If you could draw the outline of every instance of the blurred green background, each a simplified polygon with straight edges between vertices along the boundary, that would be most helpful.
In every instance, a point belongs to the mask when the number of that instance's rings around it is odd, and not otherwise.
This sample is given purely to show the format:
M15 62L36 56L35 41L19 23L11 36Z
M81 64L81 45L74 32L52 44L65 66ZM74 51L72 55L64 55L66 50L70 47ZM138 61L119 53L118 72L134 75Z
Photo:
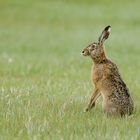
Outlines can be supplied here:
M140 47L139 43L140 25L140 0L116 0L68 0L1 0L0 5L0 91L0 140L23 139L48 139L62 139L84 139L117 140L124 139L136 140L140 139L139 129L140 119L139 121L140 109L139 96L140 88L140 75L139 70L140 66L139 57ZM131 118L108 118L102 113L101 104L102 100L100 99L97 104L95 109L88 113L82 113L87 104L94 88L90 80L90 76L92 61L88 58L81 56L82 49L92 42L96 41L102 30L107 25L112 25L112 32L105 44L107 54L118 66L122 76L126 82L132 94L136 109L134 116Z

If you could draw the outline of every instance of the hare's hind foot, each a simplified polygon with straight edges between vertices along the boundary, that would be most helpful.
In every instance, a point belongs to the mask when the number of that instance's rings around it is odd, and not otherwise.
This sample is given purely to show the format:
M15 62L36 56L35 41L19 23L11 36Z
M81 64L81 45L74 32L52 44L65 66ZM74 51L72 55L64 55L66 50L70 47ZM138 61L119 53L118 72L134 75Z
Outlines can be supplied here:
M107 114L107 117L113 117L118 116L119 117L120 116L121 118L121 115L118 111L116 107L110 107L106 109L105 108L104 113Z
M119 108L113 107L108 108L105 112L107 115L108 116L115 116L122 117L131 116L132 114L132 112L128 111L124 111L117 109Z

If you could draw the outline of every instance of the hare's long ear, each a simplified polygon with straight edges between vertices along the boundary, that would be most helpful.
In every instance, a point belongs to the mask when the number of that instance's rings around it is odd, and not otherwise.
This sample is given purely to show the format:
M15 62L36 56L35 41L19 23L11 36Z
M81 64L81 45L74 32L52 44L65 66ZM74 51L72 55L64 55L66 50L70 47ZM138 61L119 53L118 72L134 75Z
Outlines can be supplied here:
M111 31L111 26L110 25L106 27L105 28L102 32L99 38L98 39L99 43L102 44L103 44L106 39L108 38Z

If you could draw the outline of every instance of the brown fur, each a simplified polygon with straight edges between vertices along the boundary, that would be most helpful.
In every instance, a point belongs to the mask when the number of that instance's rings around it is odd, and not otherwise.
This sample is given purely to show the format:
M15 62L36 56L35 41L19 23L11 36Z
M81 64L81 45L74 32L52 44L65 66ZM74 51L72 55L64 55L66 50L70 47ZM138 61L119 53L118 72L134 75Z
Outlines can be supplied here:
M86 107L86 111L88 111L93 107L95 106L95 102L100 95L103 97L103 105L102 103L103 110L107 115L111 115L116 116L120 115L122 116L127 114L129 115L133 113L133 107L134 109L133 101L131 97L128 89L126 85L122 79L119 72L117 67L115 63L114 63L106 57L106 56L103 45L104 41L109 37L111 27L109 26L107 26L103 31L100 37L99 38L97 43L94 42L84 49L82 53L83 53L84 56L89 56L92 58L94 65L93 63L92 72L92 79L95 86L95 91L94 91L89 104L87 108Z

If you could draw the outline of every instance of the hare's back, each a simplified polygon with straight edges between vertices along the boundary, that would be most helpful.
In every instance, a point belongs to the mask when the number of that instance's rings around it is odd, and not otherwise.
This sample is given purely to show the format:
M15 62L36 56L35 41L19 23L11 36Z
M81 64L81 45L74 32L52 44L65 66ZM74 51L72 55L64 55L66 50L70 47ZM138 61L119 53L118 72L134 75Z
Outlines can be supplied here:
M106 77L104 81L101 83L105 86L102 87L105 89L106 93L104 93L108 96L106 96L107 100L117 108L117 110L123 114L131 114L133 110L133 101L130 94L129 89L128 89L126 84L125 83L122 79L117 67L113 62L109 62L106 66Z

